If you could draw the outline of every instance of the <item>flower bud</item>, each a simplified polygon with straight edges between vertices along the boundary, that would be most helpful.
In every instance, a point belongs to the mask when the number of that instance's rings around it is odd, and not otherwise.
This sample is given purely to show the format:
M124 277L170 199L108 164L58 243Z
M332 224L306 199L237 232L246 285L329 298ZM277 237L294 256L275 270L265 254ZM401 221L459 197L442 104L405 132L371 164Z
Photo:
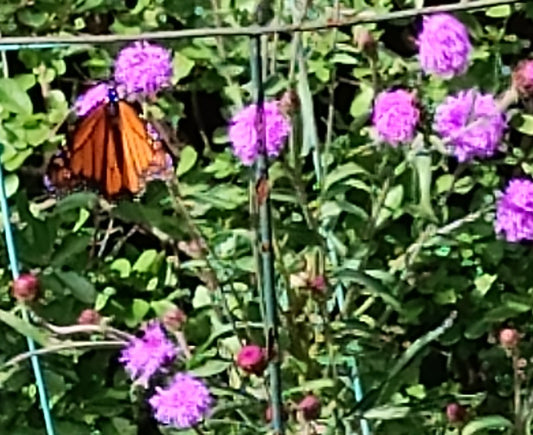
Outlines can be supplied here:
M512 328L504 328L499 333L499 341L501 346L507 349L512 349L517 346L520 339L519 335L517 330Z
M287 116L290 117L298 110L300 106L300 102L298 94L294 89L287 89L282 96L279 101L279 107L281 112Z
M21 275L13 281L12 288L13 297L20 302L28 302L33 301L36 297L39 291L39 282L36 276L30 273L26 273Z
M102 318L101 316L96 310L92 309L84 309L80 314L77 320L77 323L81 325L99 325Z
M322 275L318 275L313 278L310 281L309 285L311 289L314 293L322 295L326 292L327 288L327 284L324 276Z
M298 406L298 410L301 411L303 418L307 421L315 420L320 416L321 406L320 400L316 396L309 394L301 400Z
M356 47L368 56L375 59L377 52L377 43L374 38L371 32L363 27L356 27L353 31L353 41Z
M451 403L447 405L446 410L446 414L447 418L450 423L458 423L464 421L464 420L466 416L466 411L464 407L457 403Z
M165 312L163 319L163 323L168 330L175 331L180 330L185 322L186 322L187 318L186 314L180 309L176 307L177 308L172 308Z
M242 347L237 356L237 365L243 370L248 373L253 374L260 376L268 365L265 349L262 348L256 345L249 345Z
M515 68L512 74L512 84L518 93L523 97L533 97L533 60L526 59L519 62Z

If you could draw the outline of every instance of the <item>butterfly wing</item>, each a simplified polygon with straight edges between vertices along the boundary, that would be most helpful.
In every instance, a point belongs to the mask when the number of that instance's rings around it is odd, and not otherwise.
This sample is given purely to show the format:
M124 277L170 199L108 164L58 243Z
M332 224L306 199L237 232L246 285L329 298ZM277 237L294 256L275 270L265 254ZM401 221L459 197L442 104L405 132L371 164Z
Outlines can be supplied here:
M109 198L124 192L136 194L143 188L146 180L152 178L154 173L158 173L172 164L160 141L153 139L148 132L146 123L131 104L122 101L100 105L79 121L70 137L65 155L61 161L49 166L48 178L52 182L68 174L72 182L84 180L97 185L105 196Z

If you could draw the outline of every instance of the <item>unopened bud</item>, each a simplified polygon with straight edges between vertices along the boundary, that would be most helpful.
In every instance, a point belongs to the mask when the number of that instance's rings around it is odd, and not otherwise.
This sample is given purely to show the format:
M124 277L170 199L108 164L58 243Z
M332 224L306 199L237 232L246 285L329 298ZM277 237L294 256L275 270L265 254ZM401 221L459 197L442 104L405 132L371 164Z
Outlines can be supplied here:
M353 31L353 41L356 47L368 56L374 58L377 53L377 43L374 38L370 31L363 27L356 27Z
M465 419L466 415L466 411L464 407L457 403L451 403L447 405L446 410L446 414L447 418L450 423L456 423L463 422Z
M315 420L320 416L321 406L320 400L316 396L309 394L301 400L298 406L298 410L302 412L303 418L307 421Z
M20 302L28 302L32 301L37 297L39 290L39 282L36 276L30 273L26 273L21 275L13 281L12 288L13 297Z
M300 102L298 94L295 90L289 89L283 94L279 101L279 107L280 111L288 117L292 117L298 110L300 106Z
M262 375L268 364L266 354L266 350L256 345L248 345L243 347L242 347L237 356L237 365L243 370L248 373L257 375L258 376Z
M501 346L507 349L511 349L515 348L518 344L520 339L519 334L517 330L512 328L504 328L499 333L499 341Z
M84 309L80 314L77 320L77 323L81 325L99 325L101 321L102 317L101 316L96 310L92 309Z
M165 312L163 318L163 322L165 326L168 330L175 331L180 330L185 322L186 322L187 318L186 314L180 309L176 307L177 308L172 308Z
M533 60L521 60L513 71L512 76L512 84L521 97L533 97Z

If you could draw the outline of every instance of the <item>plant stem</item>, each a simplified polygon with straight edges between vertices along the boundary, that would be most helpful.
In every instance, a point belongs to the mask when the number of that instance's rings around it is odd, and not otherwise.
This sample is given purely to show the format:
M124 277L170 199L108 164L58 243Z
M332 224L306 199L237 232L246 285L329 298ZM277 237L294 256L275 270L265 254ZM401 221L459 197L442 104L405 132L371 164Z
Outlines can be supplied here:
M272 242L271 209L268 175L268 158L266 150L266 138L264 112L264 91L262 77L261 39L258 35L253 41L252 54L252 65L253 81L255 92L255 101L257 108L255 123L258 141L258 148L260 152L256 164L255 184L257 205L259 218L260 253L262 274L262 287L265 304L265 323L267 346L267 351L269 355L269 371L270 397L273 414L272 418L273 430L276 435L284 434L282 414L282 395L280 365L277 355L280 355L278 332L277 297L275 290L274 263L274 256Z

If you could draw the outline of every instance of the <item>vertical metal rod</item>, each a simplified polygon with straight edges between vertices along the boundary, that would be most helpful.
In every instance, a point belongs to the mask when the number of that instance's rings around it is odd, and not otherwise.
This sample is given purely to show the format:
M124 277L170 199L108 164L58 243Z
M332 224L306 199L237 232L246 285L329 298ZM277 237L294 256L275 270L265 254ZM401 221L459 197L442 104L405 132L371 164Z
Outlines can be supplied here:
M272 423L275 435L284 435L282 401L282 394L280 364L277 355L279 355L279 336L278 332L277 299L274 279L274 257L272 243L271 206L268 179L268 157L266 149L266 126L264 112L264 93L262 76L261 37L257 36L252 39L252 76L255 94L254 98L257 109L255 123L259 153L256 163L255 184L259 216L259 232L260 254L262 269L262 297L264 298L266 315L265 323L267 346L271 358L269 364L269 378L272 413Z
M14 242L12 228L10 222L5 183L2 165L0 163L0 203L6 243L7 251L13 279L16 280L20 275L15 245ZM30 359L37 386L38 394L44 420L47 435L54 435L55 433L50 411L46 389L38 356L33 354ZM35 343L31 337L26 337L27 344L29 351L33 353L36 349ZM22 316L25 322L29 322L29 315L26 308L22 306ZM2 150L3 146L0 146L0 150Z

